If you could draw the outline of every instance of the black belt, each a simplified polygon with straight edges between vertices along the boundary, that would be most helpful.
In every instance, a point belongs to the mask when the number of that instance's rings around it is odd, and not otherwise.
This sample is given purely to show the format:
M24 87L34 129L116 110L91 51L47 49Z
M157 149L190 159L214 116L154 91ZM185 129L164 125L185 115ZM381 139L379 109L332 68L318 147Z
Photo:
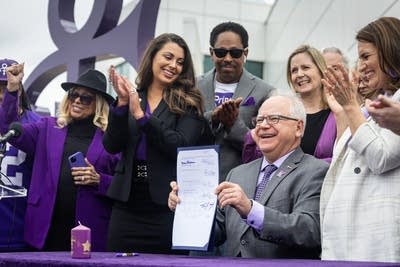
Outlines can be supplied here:
M133 174L133 181L137 183L148 182L147 161L136 161L134 165Z

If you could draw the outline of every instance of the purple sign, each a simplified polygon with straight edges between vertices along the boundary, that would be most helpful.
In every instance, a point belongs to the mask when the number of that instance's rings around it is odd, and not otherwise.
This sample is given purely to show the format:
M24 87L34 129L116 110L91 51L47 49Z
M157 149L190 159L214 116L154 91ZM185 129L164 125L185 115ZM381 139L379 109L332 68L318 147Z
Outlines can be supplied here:
M48 21L50 34L58 50L43 60L34 70L26 80L25 87L28 95L34 104L39 95L48 83L61 73L67 71L67 80L74 81L89 68L94 68L96 60L103 60L118 57L124 57L134 68L138 67L142 55L148 43L154 36L156 22L160 0L140 0L132 12L120 25L117 25L122 9L122 0L96 0L88 20L82 28L78 30L74 20L74 12L75 0L49 0L48 13Z

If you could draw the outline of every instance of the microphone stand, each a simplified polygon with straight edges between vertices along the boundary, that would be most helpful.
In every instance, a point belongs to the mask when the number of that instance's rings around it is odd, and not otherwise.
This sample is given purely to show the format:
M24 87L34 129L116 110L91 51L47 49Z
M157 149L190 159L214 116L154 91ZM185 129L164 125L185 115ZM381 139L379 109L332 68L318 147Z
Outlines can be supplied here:
M2 174L1 170L2 162L5 156L6 148L6 142L0 142L0 185L5 185L2 179Z
M1 167L2 161L5 156L6 148L6 142L0 142L0 170L1 172Z

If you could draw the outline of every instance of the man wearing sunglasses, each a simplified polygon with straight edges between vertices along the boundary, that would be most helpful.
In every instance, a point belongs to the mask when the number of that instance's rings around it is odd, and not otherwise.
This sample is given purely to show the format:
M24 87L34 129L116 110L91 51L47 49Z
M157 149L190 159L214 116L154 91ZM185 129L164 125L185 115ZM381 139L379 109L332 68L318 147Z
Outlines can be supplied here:
M215 67L209 72L198 78L197 83L198 88L202 91L205 99L205 116L212 128L216 144L220 144L220 181L225 180L227 173L234 167L241 163L241 156L244 136L251 126L251 118L255 116L262 102L272 94L273 88L260 79L254 76L245 70L244 66L248 52L248 34L244 27L239 24L232 22L224 22L215 26L210 35L210 55Z

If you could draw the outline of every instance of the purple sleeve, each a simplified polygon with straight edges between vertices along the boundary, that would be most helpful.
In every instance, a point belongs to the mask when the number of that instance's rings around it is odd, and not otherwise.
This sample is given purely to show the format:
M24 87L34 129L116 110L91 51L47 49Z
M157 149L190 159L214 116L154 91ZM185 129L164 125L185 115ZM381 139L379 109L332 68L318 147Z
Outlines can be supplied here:
M128 112L128 105L120 106L119 107L114 105L113 103L111 106L110 104L110 109L111 111L119 116L121 116Z
M9 92L8 90L4 90L4 96L2 104L0 106L0 133L6 133L10 124L15 121L18 121L18 103L17 105L18 97L18 93L17 91L13 92Z
M251 131L248 131L245 136L244 139L244 141L242 153L242 163L247 163L254 160L259 158L262 157L262 153L257 146L253 139L251 135Z
M248 225L255 229L258 233L262 231L263 230L264 216L264 206L261 204L253 200L252 199L253 205L247 217L246 222Z
M129 110L128 105L121 106L119 107L112 105L110 107L114 113L120 116L124 115ZM145 116L138 120L137 121L140 126L142 126L149 120L150 116L150 114L146 113L145 112Z
M111 175L99 172L100 178L100 182L98 186L98 192L101 196L102 195L106 196L107 191L109 186L111 183L113 176Z
M141 126L142 126L149 120L151 115L150 114L146 112L143 117L137 120L137 123Z

